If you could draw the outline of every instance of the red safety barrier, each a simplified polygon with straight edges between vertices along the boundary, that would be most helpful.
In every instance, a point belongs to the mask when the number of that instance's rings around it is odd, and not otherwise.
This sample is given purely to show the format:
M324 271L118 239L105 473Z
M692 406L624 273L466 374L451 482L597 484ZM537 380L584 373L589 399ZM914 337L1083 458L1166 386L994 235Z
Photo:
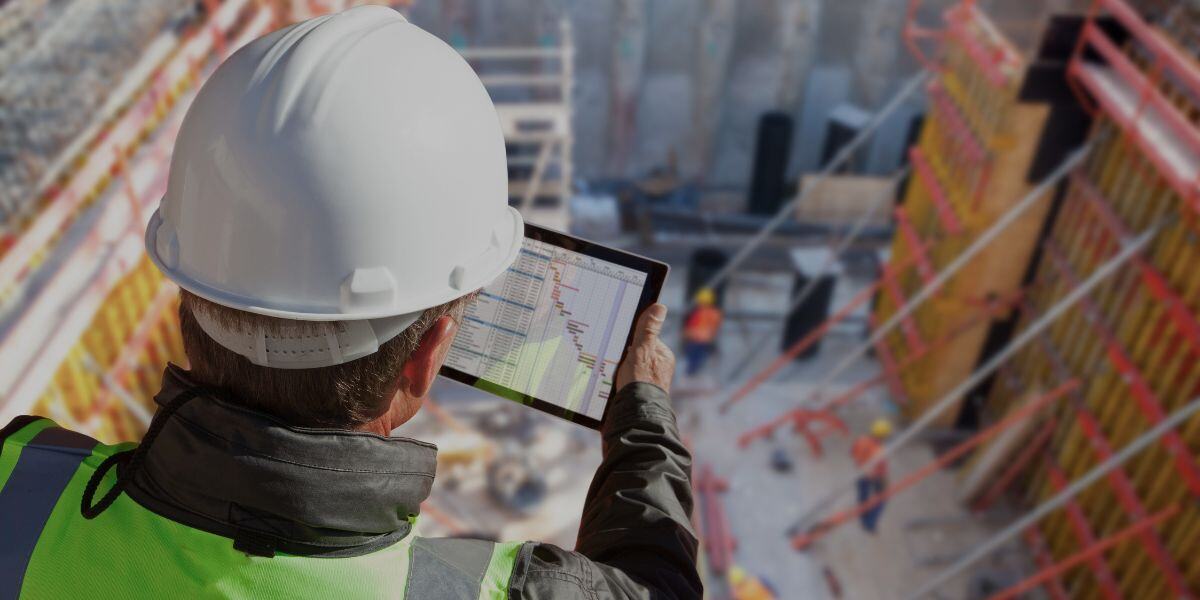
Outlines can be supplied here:
M825 410L818 410L796 409L764 425L744 433L738 440L739 446L743 448L758 437L769 435L777 428L789 422L793 424L793 430L804 436L809 444L814 456L818 458L822 456L821 435L837 432L849 436L849 431L844 422L833 413L831 409Z
M728 482L714 474L710 464L704 464L700 470L700 476L695 482L701 516L700 522L702 543L708 558L709 565L713 572L723 576L732 564L732 555L736 547L736 540L732 534L728 518L720 494L728 490Z

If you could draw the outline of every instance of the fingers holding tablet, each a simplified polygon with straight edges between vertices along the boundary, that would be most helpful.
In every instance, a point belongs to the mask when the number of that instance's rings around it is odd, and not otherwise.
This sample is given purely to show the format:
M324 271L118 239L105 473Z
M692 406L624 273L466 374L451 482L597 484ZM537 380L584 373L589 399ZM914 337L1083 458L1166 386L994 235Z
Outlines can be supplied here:
M659 337L668 310L664 305L656 303L650 306L644 311L636 324L632 342L622 363L618 368L616 375L616 389L619 390L629 383L642 382L656 385L665 391L669 391L675 368L675 358L673 353Z

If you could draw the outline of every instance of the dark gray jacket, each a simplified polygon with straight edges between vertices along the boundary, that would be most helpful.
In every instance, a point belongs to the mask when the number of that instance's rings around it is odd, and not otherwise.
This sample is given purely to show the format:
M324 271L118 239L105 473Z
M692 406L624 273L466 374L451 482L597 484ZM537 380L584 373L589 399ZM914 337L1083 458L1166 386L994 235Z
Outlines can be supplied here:
M702 586L697 569L697 539L690 522L693 506L690 474L692 458L680 438L667 393L653 384L633 383L618 392L603 427L603 460L593 479L585 503L575 553L547 544L527 544L513 576L522 580L512 586L524 599L571 598L701 598Z
M170 366L156 401L171 408L124 490L142 506L172 520L232 539L235 547L252 554L340 557L366 554L406 537L422 502L431 491L437 448L416 440L358 432L292 427L270 417L199 392L184 370ZM522 545L510 581L509 598L536 600L555 598L701 598L702 586L696 566L697 540L690 523L692 504L689 453L681 442L667 393L652 384L634 383L615 395L603 428L603 459L586 497L575 552L533 541Z

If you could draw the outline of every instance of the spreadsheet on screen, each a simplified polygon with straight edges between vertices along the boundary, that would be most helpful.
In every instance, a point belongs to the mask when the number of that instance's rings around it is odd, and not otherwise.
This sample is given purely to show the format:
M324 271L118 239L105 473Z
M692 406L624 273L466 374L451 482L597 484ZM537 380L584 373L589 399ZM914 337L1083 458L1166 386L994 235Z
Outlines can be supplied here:
M458 334L448 354L446 364L468 374L598 420L604 413L618 362L622 354L648 274L527 237L518 257L507 272L481 291L477 299L468 306Z

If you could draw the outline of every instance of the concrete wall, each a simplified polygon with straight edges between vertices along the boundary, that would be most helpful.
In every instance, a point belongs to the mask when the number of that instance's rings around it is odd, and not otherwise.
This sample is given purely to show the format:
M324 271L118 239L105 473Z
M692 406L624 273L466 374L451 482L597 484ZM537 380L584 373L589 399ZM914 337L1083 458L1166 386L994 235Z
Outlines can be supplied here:
M757 122L763 111L775 108L786 66L782 50L786 40L781 22L788 3L806 0L735 0L732 48L717 114L706 120L696 118L698 60L704 60L697 36L705 15L718 0L631 0L642 9L645 35L640 85L633 106L635 127L626 153L622 158L612 136L617 105L612 87L620 0L445 0L417 2L409 15L416 23L447 39L473 45L530 44L555 34L558 15L566 14L573 23L577 42L576 131L575 158L577 173L583 178L634 177L666 164L671 153L676 153L687 175L697 174L710 185L742 187L748 184ZM841 103L851 103L871 111L885 102L918 67L900 41L906 0L808 0L812 6L812 43L798 59L805 65L791 106L781 107L796 117L796 137L791 164L792 175L817 168L828 110ZM901 155L910 119L921 111L920 99L904 107L882 130L863 161L866 172L886 173L894 169ZM698 123L702 123L714 149L706 164L687 160L695 143ZM950 0L926 0L920 13L923 23L933 25ZM1035 0L1018 0L1023 4L1036 4Z

